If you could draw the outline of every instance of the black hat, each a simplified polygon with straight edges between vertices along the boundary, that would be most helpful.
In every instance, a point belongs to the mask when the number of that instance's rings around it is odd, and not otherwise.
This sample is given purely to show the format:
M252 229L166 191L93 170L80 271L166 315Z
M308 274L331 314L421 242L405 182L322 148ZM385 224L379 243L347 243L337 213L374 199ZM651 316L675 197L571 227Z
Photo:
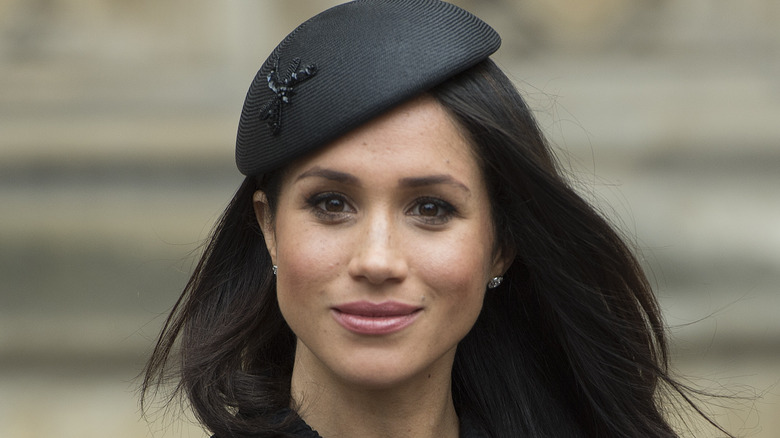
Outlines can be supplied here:
M328 9L300 25L279 44L257 73L247 93L238 128L236 148L236 163L242 174L255 176L279 168L293 160L335 139L393 107L435 86L485 59L500 47L500 37L491 27L465 10L440 0L358 0Z

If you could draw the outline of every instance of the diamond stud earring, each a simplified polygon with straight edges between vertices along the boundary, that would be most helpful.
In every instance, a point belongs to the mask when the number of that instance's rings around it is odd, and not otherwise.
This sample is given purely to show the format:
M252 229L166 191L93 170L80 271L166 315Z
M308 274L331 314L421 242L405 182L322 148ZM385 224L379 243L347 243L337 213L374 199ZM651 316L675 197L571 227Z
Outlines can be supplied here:
M488 283L487 288L490 289L494 289L499 286L502 282L504 277L500 276L496 276L491 279Z

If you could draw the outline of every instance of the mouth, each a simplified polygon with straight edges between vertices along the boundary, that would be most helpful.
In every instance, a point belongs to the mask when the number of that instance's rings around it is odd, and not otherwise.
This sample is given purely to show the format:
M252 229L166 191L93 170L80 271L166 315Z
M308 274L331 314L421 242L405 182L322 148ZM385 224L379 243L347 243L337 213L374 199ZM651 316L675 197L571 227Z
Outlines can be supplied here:
M331 309L331 314L340 325L353 333L365 335L380 335L394 333L402 330L412 324L420 315L423 308L396 302L373 303L365 301L359 301L336 306Z

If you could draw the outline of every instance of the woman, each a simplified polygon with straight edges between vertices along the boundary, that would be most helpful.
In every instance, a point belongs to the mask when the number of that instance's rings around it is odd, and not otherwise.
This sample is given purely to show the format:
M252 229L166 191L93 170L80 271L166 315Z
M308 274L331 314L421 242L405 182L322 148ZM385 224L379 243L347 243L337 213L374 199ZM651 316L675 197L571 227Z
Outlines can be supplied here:
M531 114L512 84L488 58L501 44L498 35L482 21L455 6L435 0L363 0L335 7L304 23L281 42L257 74L247 94L238 131L236 159L245 180L219 222L194 273L169 318L146 369L144 391L161 382L171 369L201 422L219 438L281 436L326 437L411 436L418 437L676 437L658 402L661 387L682 390L666 373L667 353L659 307L634 256L611 226L567 185Z

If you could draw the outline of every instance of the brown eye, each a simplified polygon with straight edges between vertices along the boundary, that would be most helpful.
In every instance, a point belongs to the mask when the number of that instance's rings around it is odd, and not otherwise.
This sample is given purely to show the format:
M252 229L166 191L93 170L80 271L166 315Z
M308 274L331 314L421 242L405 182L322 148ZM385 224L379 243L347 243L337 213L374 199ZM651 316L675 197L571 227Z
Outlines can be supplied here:
M344 211L344 203L343 199L333 198L324 201L324 209L329 212L340 212Z
M416 200L414 204L406 213L406 214L417 218L422 224L430 226L444 225L457 215L457 210L449 203L441 199L425 197Z
M438 216L439 212L439 206L432 202L427 202L419 205L419 215L429 217L434 217Z
M326 192L317 194L309 198L306 202L314 215L326 222L340 222L348 217L356 211L350 204L344 195L338 193Z

